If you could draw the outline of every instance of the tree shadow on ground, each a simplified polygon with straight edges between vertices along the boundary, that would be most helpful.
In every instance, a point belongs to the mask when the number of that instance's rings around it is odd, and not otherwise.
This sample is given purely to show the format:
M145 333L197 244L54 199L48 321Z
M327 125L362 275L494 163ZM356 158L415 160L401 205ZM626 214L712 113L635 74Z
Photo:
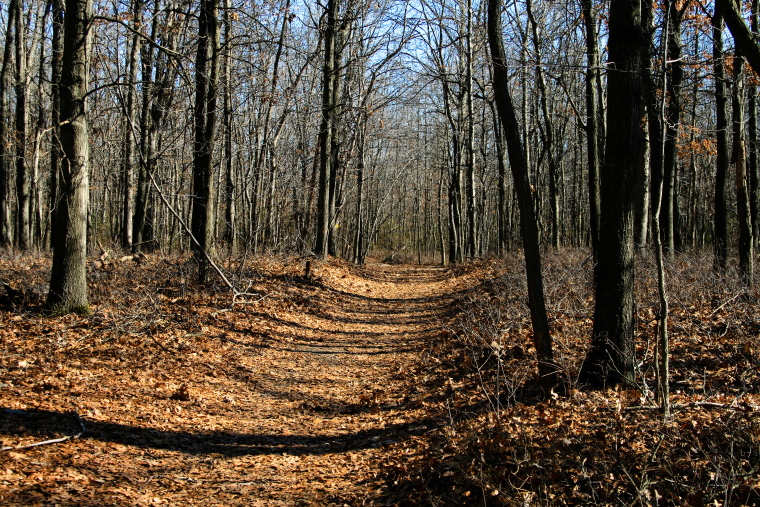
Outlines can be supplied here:
M192 455L220 455L226 457L235 457L247 455L277 455L285 453L293 456L322 455L341 453L379 447L393 443L410 436L423 434L429 428L440 424L436 417L428 417L423 419L336 435L308 435L304 434L284 435L272 433L247 434L227 431L195 432L164 430L103 421L82 420L86 430L78 439L121 444L146 449L162 449ZM3 426L16 429L15 433L26 438L30 436L47 438L52 434L68 431L77 420L74 414L44 410L2 410ZM355 414L364 411L363 407L355 407ZM18 433L18 428L23 428L22 433Z

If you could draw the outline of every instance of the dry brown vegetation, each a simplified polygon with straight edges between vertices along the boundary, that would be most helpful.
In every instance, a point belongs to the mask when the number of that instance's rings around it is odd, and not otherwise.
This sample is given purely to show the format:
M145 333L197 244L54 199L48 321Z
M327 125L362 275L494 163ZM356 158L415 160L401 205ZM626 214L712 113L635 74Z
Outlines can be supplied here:
M639 389L587 392L574 382L589 339L593 303L590 262L585 253L564 251L546 259L546 285L557 358L568 380L565 391L545 394L537 388L522 265L518 256L449 269L426 266L352 265L338 261L314 264L311 278L304 277L304 261L295 258L240 260L225 265L239 287L251 294L231 307L232 297L223 285L196 286L193 264L184 258L150 256L93 268L89 276L93 315L53 317L40 314L49 259L5 256L0 262L0 281L6 283L0 316L0 435L4 450L0 455L0 505L355 505L700 504L749 505L760 503L760 336L756 313L757 293L743 291L732 276L714 277L707 259L692 254L677 257L669 268L675 415L664 424L654 406L652 356L656 306L654 271L648 258L638 261ZM81 433L77 438L30 448L22 446Z

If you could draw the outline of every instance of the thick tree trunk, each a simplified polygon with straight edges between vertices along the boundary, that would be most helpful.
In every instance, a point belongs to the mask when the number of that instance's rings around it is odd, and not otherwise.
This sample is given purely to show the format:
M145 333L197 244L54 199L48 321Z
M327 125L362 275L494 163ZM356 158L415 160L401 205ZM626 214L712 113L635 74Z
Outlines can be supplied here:
M610 6L607 136L605 159L601 167L601 197L600 248L596 276L594 324L591 348L583 364L580 374L580 382L593 386L628 384L633 383L635 358L633 315L634 311L633 287L634 277L633 226L635 177L639 167L642 136L643 106L642 95L643 91L642 65L645 54L645 30L642 21L641 3L636 0L613 0Z
M194 116L195 128L195 136L193 150L193 205L191 231L197 243L190 246L196 251L196 260L199 266L198 279L199 283L205 283L208 277L209 269L208 259L202 250L209 254L213 253L215 215L213 165L216 119L216 104L218 87L219 53L219 0L202 0L199 21L199 38L196 63L196 90Z
M89 145L86 106L86 96L88 85L89 28L92 16L91 0L66 0L65 4L63 65L60 88L61 123L60 132L64 155L62 163L61 195L55 225L61 232L55 235L50 285L47 303L50 309L57 313L89 313L86 273L86 241L89 192Z
M506 140L512 173L516 187L520 212L530 311L538 362L540 381L543 386L549 388L558 382L557 368L553 360L552 342L545 304L538 233L527 163L520 138L520 131L509 90L507 64L502 42L500 12L500 0L488 0L488 38L493 66L493 84L496 101Z

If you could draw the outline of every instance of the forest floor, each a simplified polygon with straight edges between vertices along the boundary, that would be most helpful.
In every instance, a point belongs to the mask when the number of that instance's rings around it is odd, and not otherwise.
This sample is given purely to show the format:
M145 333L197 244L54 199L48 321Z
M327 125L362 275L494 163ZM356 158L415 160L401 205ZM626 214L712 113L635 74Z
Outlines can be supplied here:
M230 292L190 284L192 265L185 260L149 258L139 263L115 263L91 274L92 315L49 318L38 314L35 287L43 295L45 259L5 261L2 278L14 289L27 291L26 301L8 297L0 322L0 437L7 448L84 432L78 439L26 449L13 449L0 454L0 505L354 505L391 497L378 473L388 445L423 434L441 421L432 401L442 393L439 385L421 382L414 370L431 337L441 333L454 293L474 284L471 276L452 277L449 270L433 267L351 266L343 263L315 264L308 279L303 274L304 262L267 260L241 269L251 285L233 307Z
M0 505L59 506L397 505L670 504L757 505L760 501L760 334L756 292L704 274L705 259L684 257L671 265L673 417L664 423L655 407L652 372L656 298L650 263L640 260L637 317L639 387L589 393L573 382L588 344L593 306L590 262L581 252L565 252L546 261L546 288L557 360L567 380L562 391L543 393L537 386L521 259L480 262L455 268L371 263L362 267L339 261L314 262L307 278L302 258L267 258L229 262L226 273L247 293L234 300L223 284L196 285L193 263L184 258L152 256L136 260L100 262L89 270L92 315L51 317L41 312L50 259L5 255L0 261L0 281L5 283L0 310Z

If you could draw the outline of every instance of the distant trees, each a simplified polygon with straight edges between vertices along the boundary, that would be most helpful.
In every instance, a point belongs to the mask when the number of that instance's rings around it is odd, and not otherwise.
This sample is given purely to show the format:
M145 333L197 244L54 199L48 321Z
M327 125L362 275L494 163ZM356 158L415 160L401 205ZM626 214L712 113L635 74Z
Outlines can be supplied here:
M499 83L490 66L487 0L448 0L419 2L331 0L321 5L292 0L246 3L215 0L95 0L87 91L91 192L85 215L88 244L118 245L131 250L184 251L194 246L182 224L188 224L205 250L236 254L280 251L342 256L361 263L374 253L423 261L459 262L525 246L521 221L528 211L535 215L535 248L591 247L599 259L598 274L628 269L628 252L613 263L607 250L629 226L601 232L610 200L628 208L628 193L605 198L604 174L616 167L612 181L634 189L634 243L640 249L652 244L653 187L661 162L665 161L661 224L666 256L688 249L713 249L715 271L728 273L734 253L747 284L751 285L759 219L755 75L739 63L740 55L755 69L760 56L753 34L757 16L731 0L718 0L715 15L708 15L694 2L676 2L670 11L647 4L642 14L645 40L640 71L659 66L664 46L671 56L666 66L667 79L645 79L636 152L616 145L628 109L619 105L613 44L605 55L605 21L622 0L607 5L583 0L550 3L521 0L500 8L502 48L517 127L509 134L498 111ZM11 0L0 6L0 157L0 245L23 250L57 243L67 190L66 120L59 100L64 60L64 0ZM507 137L517 134L527 169L527 187L505 175L515 168ZM664 95L667 117L663 124L653 110ZM156 200L158 187L177 216ZM206 278L203 256L199 256L200 278ZM526 188L532 205L523 210Z

